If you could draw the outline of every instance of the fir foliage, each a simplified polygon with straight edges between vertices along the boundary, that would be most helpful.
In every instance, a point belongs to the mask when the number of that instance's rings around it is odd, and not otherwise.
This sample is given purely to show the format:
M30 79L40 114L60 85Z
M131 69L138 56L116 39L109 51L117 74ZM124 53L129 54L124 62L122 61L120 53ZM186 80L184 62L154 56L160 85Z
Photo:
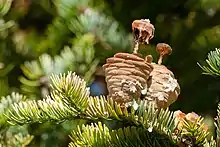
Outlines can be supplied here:
M13 0L2 0L0 3L0 39L6 38L7 37L8 29L15 25L15 22L13 20L7 21L4 20L4 16L7 14L11 7Z
M106 58L106 54L110 54L114 53L119 50L123 51L131 49L132 38L131 34L126 34L124 30L117 21L110 16L106 16L105 14L99 12L103 4L95 5L95 1L85 0L78 1L76 0L69 1L63 0L58 0L54 2L56 4L58 13L63 20L64 20L64 24L68 26L68 27L71 31L73 33L77 36L80 36L86 33L91 33L95 38L97 46L96 45L96 50L100 51L102 52L97 52L96 57L103 61L105 56ZM103 54L102 50L105 50L105 54ZM105 9L107 8L105 5Z
M69 145L69 147L84 146L102 147L106 147L110 146L115 147L121 147L140 146L144 147L149 146L166 147L170 147L175 146L172 142L172 141L162 135L161 135L156 132L150 132L142 128L133 126L129 127L121 128L117 130L111 130L105 125L104 125L100 122L96 123L98 124L84 125L83 124L82 129L78 127L78 130L72 132L71 136L70 137L72 141Z
M28 134L27 130L27 126L13 127L11 127L6 123L7 119L6 115L8 115L8 111L12 104L14 104L25 100L26 98L26 97L18 93L12 93L12 94L5 97L1 97L0 108L0 145L3 146L12 147L16 146L21 147L25 146L29 144L33 138L33 136Z
M14 146L20 147L24 147L28 145L29 145L33 138L33 136L28 134L27 131L26 127L14 128L16 127L11 127L10 129L6 130L1 130L0 141L0 145L4 147L16 147ZM16 129L16 133L15 131Z
M206 59L206 61L207 65L203 65L203 66L199 64L199 65L202 69L204 71L203 74L205 74L215 76L220 76L220 49L217 49L217 47L215 51L210 51L210 53L208 55L208 59Z
M53 3L55 7L57 15L53 20L51 24L46 28L45 35L41 39L40 43L33 46L39 53L48 52L53 55L56 54L61 50L64 45L69 44L74 36L80 37L87 33L91 33L94 37L96 46L96 50L100 51L105 50L105 54L102 52L96 52L96 57L103 61L107 54L111 54L119 50L123 51L132 49L131 48L132 39L131 34L127 34L122 27L113 17L105 15L104 13L101 13L103 8L107 8L102 1L80 0L81 1L74 0L70 1L66 0L55 0Z
M0 15L1 17L5 15L9 10L11 7L12 1L14 0L3 0L2 2L1 0L0 7Z
M7 95L9 92L9 86L7 74L14 68L14 65L13 64L9 64L6 66L2 63L0 61L0 65L1 67L2 65L2 69L0 66L0 88L1 88L0 93L0 97L3 96Z
M220 75L220 49L217 49L217 47L214 51L210 51L206 60L207 65L203 65L203 66L199 64L199 65L202 69L204 71L203 73L207 75L211 75L217 77L219 77ZM220 104L219 102L217 112L217 116L216 120L215 125L217 129L216 128L217 137L216 141L217 147L220 146L220 118L219 120L220 116Z
M202 130L203 126L197 127L198 122L192 123L191 124L187 123L184 124L184 130L179 134L175 133L177 125L173 113L167 109L166 110L160 109L155 109L153 104L148 104L144 101L133 102L131 106L127 108L120 105L115 102L110 98L106 99L105 97L91 97L89 90L86 86L86 82L74 73L70 72L68 74L52 75L51 78L51 93L43 100L30 100L13 104L8 114L6 114L8 122L13 125L18 124L38 123L54 121L59 123L66 120L83 119L94 121L115 121L123 124L127 124L127 126L123 126L118 129L109 130L106 126L101 124L101 122L97 125L91 125L83 126L81 131L79 127L78 130L73 132L71 137L73 141L69 146L79 146L83 144L91 146L107 146L110 142L113 146L136 145L150 145L154 146L158 144L161 146L169 146L176 145L186 137L195 139L195 145L200 145L209 144L206 140L207 132ZM198 119L199 123L201 123L202 119ZM102 137L102 141L98 142Z
M184 120L183 123L183 130L181 131L181 135L183 139L182 138L182 142L184 139L187 140L187 138L191 138L191 143L188 144L190 145L194 145L192 144L199 146L204 146L202 145L206 144L207 140L206 138L208 137L209 133L210 132L205 131L204 128L204 124L202 124L203 118L199 117L196 121L192 123L193 122L188 122Z
M53 90L50 95L48 95L45 99L41 100L31 100L23 102L22 102L12 105L12 110L9 111L8 120L11 124L16 124L33 123L37 122L40 123L48 121L60 121L78 116L81 111L83 112L88 103L87 100L89 96L89 90L90 89L86 88L86 83L73 73L69 72L66 76L66 74L61 74L58 76L52 75L52 84Z
M65 73L70 70L76 72L85 79L88 83L92 81L92 77L96 70L96 68L99 62L95 57L94 52L94 39L92 35L90 34L86 34L82 36L73 40L73 46L70 48L69 46L65 46L64 48L58 56L52 57L48 54L44 54L39 57L39 60L35 60L30 62L25 62L21 67L22 70L25 76L26 77L20 77L20 80L22 84L21 89L27 96L36 98L36 96L39 97L39 96L44 97L49 93L50 76L54 73L54 74Z
M5 53L8 53L7 49L4 49L5 45L6 45L5 40L7 38L9 31L15 24L15 22L11 20L10 21L6 21L4 18L5 15L7 14L11 7L12 1L13 0L4 0L0 2L0 49L1 47L0 56L1 59L0 62L0 97L3 96L7 95L9 91L9 88L7 74L14 68L14 64L12 63L6 64L1 60L5 58Z
M217 136L217 140L216 138L217 142L217 147L219 147L220 145L220 104L219 102L217 112L217 116L216 120L215 125L217 129L216 130Z
M1 97L0 108L0 119L1 117L0 122L1 126L2 125L6 124L5 123L6 118L5 120L5 113L6 115L8 114L7 110L8 112L8 108L10 108L13 103L17 103L23 100L25 100L25 96L22 95L18 93L12 93L12 94L5 97Z

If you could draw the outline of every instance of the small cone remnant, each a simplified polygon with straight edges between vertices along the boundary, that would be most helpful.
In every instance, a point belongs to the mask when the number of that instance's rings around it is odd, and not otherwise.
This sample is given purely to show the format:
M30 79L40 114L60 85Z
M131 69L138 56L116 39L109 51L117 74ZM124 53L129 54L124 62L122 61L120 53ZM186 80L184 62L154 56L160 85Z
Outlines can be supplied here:
M166 108L174 102L175 102L177 98L180 93L180 87L172 72L163 65L161 65L162 61L162 57L171 53L172 50L170 46L164 43L159 43L156 48L159 53L160 53L160 57L158 63L159 64L152 63L153 69L148 80L148 91L146 96L145 99L149 102L155 103L155 106L158 108Z
M163 56L168 55L170 55L172 53L172 49L168 44L164 43L158 43L156 47L156 51L160 53L160 58L159 56L158 64L161 65L162 63Z
M153 25L151 24L149 19L142 19L140 20L134 20L132 24L132 28L134 40L134 53L138 53L137 52L139 48L139 44L149 44L149 40L151 40L154 36L154 31L155 29Z
M179 110L178 110L174 112L175 122L176 126L177 124L177 129L181 131L184 127L184 123L188 122L192 123L196 123L197 125L201 125L203 124L199 121L197 120L201 118L199 115L194 112L193 112L186 114L182 112ZM207 131L208 127L207 129L207 125L204 124L204 131ZM184 122L185 121L187 122Z
M186 114L182 112L179 110L178 110L174 112L175 123L177 127L174 134L172 135L178 135L180 140L180 142L179 146L182 147L191 146L194 144L196 144L196 146L203 146L206 136L208 135L208 125L203 123L203 118L195 113L193 112ZM196 143L195 140L199 139L198 138L198 134L199 136L200 140L201 141ZM204 138L205 139L202 139L200 138Z
M151 56L147 57L148 60L145 60L136 54L122 53L117 53L112 57L107 59L107 63L103 66L105 72L107 85L109 93L109 95L108 96L112 98L117 102L121 104L125 104L130 102L135 98L139 98L141 94L141 90L147 85L147 78L148 80L150 74L153 69L153 65L152 67L151 62L152 61Z

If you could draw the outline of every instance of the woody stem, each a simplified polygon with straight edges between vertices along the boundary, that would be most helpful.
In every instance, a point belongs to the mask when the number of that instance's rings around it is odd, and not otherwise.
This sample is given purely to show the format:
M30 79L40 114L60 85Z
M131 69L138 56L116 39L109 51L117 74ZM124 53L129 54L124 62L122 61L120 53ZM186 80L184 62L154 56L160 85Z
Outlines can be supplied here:
M158 60L158 64L161 65L162 63L163 55L160 55L159 59Z
M139 45L138 41L135 41L134 46L134 48L133 53L136 54L137 54L138 48L139 50Z

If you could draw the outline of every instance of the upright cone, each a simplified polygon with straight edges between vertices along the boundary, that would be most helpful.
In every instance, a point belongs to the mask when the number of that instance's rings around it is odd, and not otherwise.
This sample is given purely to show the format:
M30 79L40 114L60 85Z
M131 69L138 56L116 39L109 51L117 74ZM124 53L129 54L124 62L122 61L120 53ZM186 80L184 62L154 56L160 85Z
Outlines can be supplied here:
M153 102L157 108L166 108L174 102L175 102L178 97L180 93L180 87L172 72L167 68L163 65L161 65L162 63L163 56L165 56L171 54L172 50L172 49L168 44L164 43L158 43L156 47L156 51L161 54L158 60L158 64L152 63L152 64L154 68L150 75L150 77L148 80L148 90L147 94L145 98L148 102Z
M148 80L150 74L153 69L153 66L151 65L151 61L153 61L148 58L145 58L149 60L145 60L136 54L122 53L117 53L112 57L107 59L107 63L103 66L105 72L107 85L109 93L109 97L113 98L116 101L121 104L130 102L135 98L139 98L141 94L141 90L145 87L147 86L147 78Z
M180 87L172 72L163 65L154 64L153 62L153 70L150 75L151 76L148 80L148 86L149 86L147 94L145 98L148 102L151 102L155 103L155 107L158 108L166 108L177 100L177 98L180 93Z

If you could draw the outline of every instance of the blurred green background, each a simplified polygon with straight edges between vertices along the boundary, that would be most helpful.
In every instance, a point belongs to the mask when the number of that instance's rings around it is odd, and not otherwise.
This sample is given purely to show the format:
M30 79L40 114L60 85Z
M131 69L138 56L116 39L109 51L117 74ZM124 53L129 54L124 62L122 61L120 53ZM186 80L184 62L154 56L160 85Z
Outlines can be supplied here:
M140 52L146 55L151 53L156 63L158 56L155 50L155 44L163 42L167 43L173 48L173 53L168 57L164 59L163 64L173 71L181 87L181 93L178 99L171 107L172 110L180 109L185 112L189 112L194 111L198 114L215 116L220 94L220 80L215 77L202 75L202 71L197 64L197 62L203 64L209 51L213 50L220 47L220 0L214 0L134 0L45 0L12 0L0 0L2 4L7 1L11 4L10 8L7 12L6 6L1 6L0 29L0 96L4 96L9 94L13 91L17 91L26 95L28 99L42 99L50 90L48 77L53 73L67 72L69 70L76 71L76 73L85 78L91 88L92 95L107 94L103 73L101 67L105 63L105 59L113 55L117 52L131 52L132 48L131 25L132 21L136 19L143 19L148 18L155 27L155 35L148 46L143 46ZM29 129L35 137L32 145L41 146L66 146L69 140L67 135L73 127L72 122L60 125L52 124L42 124L44 125L33 124Z

